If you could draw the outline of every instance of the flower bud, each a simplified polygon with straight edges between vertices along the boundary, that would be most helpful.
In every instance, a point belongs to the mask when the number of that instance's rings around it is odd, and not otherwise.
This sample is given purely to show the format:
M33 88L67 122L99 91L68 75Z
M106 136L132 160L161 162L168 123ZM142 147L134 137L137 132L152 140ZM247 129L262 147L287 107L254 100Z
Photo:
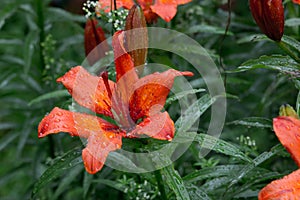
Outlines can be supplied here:
M89 19L86 23L84 35L84 39L85 53L87 57L89 64L91 65L95 64L98 60L104 57L109 48L108 44L107 44L104 32L101 27L97 26L99 22L95 19Z
M282 116L292 117L298 119L299 119L299 118L296 112L293 107L287 104L283 105L280 108L279 115Z
M256 22L264 34L265 34L271 39L275 41L280 41L283 35L284 25L284 10L282 2L282 0L250 0L250 7L252 15Z
M147 51L148 45L148 34L146 25L146 21L144 16L143 11L139 6L134 5L129 11L129 13L126 19L125 30L125 47L127 52L129 53L133 60L134 64L135 67L144 65L146 60Z

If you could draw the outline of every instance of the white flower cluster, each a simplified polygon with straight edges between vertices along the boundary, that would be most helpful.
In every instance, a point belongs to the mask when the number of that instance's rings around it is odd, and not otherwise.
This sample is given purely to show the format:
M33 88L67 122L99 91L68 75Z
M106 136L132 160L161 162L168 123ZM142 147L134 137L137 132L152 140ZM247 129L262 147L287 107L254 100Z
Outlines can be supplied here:
M113 10L108 13L107 14L108 23L113 23L113 26L115 30L122 30L124 27L126 18L128 14L128 10L122 9L118 9L120 10Z
M244 137L246 136L240 135L242 136L235 138L240 141L240 143L250 147L252 147L250 146L255 147L256 145L256 144L255 140L253 140L248 136Z
M87 18L91 17L91 16L95 13L90 11L92 10L94 11L97 6L98 6L99 2L91 1L88 0L88 1L83 4L83 8L82 8L85 13L86 13L85 16Z

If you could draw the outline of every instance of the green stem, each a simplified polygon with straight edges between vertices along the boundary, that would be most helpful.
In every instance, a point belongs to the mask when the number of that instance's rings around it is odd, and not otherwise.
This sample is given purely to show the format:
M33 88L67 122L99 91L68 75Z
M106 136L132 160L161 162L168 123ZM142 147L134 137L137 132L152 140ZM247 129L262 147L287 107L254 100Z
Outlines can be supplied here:
M292 51L291 50L284 42L280 41L278 42L276 42L279 47L292 58L297 62L300 63L300 58L296 55L298 54L296 54Z
M163 182L164 184L162 177L161 171L159 170L157 170L154 172L158 187L159 191L160 191L161 199L165 200L168 199L166 193L165 188Z

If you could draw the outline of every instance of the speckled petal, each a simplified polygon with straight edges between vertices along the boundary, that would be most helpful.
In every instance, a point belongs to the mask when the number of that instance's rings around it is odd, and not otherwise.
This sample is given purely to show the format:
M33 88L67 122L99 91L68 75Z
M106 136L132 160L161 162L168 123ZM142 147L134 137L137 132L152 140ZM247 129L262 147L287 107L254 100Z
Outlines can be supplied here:
M87 108L99 114L102 114L111 117L113 116L111 112L111 100L108 93L104 82L101 77L93 76L82 67L78 66L71 69L63 76L57 79L57 82L61 82L68 90L77 103L78 103L82 106ZM115 85L115 83L109 80L110 90L113 92Z
M273 119L273 127L276 134L276 135L284 147L285 147L300 168L300 120L292 117L278 117Z
M163 107L165 103L167 97L173 85L175 77L180 76L191 76L194 74L190 72L180 72L173 69L168 70L162 73L157 73L151 74L140 79L134 85L133 92L131 96L129 104L130 108L130 112L131 118L135 121L146 116L149 116L149 111L154 109L160 111Z
M141 137L142 135L146 135L153 138L161 140L166 140L170 141L173 139L175 131L174 123L167 112L159 112L157 113L151 113L150 117L145 118L141 123L137 125L135 129L131 132L127 134L127 137Z
M300 169L297 170L281 179L273 181L262 189L259 193L258 199L261 200L296 200L300 199L300 181L299 183L300 177Z

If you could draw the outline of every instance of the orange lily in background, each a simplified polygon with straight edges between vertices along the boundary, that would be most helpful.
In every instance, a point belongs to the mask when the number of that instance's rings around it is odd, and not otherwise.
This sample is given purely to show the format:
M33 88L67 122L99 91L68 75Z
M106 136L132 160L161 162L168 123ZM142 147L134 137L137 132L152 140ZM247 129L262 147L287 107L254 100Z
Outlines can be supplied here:
M57 82L61 82L67 88L69 92L78 104L89 109L98 114L102 114L115 120L116 125L96 116L64 110L59 108L54 108L49 115L45 116L40 123L38 129L38 138L44 137L50 134L55 134L61 132L67 132L72 136L79 136L87 139L87 144L82 153L82 158L86 169L89 173L93 174L101 170L107 157L110 152L121 148L122 142L122 137L135 138L145 135L157 139L170 141L174 136L175 130L174 123L167 112L161 112L173 83L176 76L193 76L192 72L180 72L173 69L160 73L151 74L140 79L135 70L133 62L130 56L125 50L123 42L124 40L124 31L119 31L114 34L112 43L115 57L115 62L117 77L115 82L108 80L108 73L102 73L101 77L93 76L80 66L73 68L63 76L57 79Z
M273 181L265 187L260 191L258 199L261 200L295 200L300 199L300 188L299 184L300 176L300 168L292 173L282 178L283 179Z
M192 0L137 0L138 5L143 9L146 20L148 23L152 23L156 21L159 15L159 17L160 17L167 22L169 22L176 14L178 5L189 3ZM135 4L133 0L116 0L116 3L117 9L124 7L125 9L129 9ZM112 0L99 0L99 8L105 10L105 12L109 12L112 9L116 9L111 4Z
M281 116L273 119L273 127L277 137L290 154L300 168L300 166L300 120L293 117L287 116ZM299 169L294 172L286 176L281 179L273 181L262 189L259 194L259 200L287 199L300 199L300 169Z
M293 3L300 4L300 0L293 0Z

